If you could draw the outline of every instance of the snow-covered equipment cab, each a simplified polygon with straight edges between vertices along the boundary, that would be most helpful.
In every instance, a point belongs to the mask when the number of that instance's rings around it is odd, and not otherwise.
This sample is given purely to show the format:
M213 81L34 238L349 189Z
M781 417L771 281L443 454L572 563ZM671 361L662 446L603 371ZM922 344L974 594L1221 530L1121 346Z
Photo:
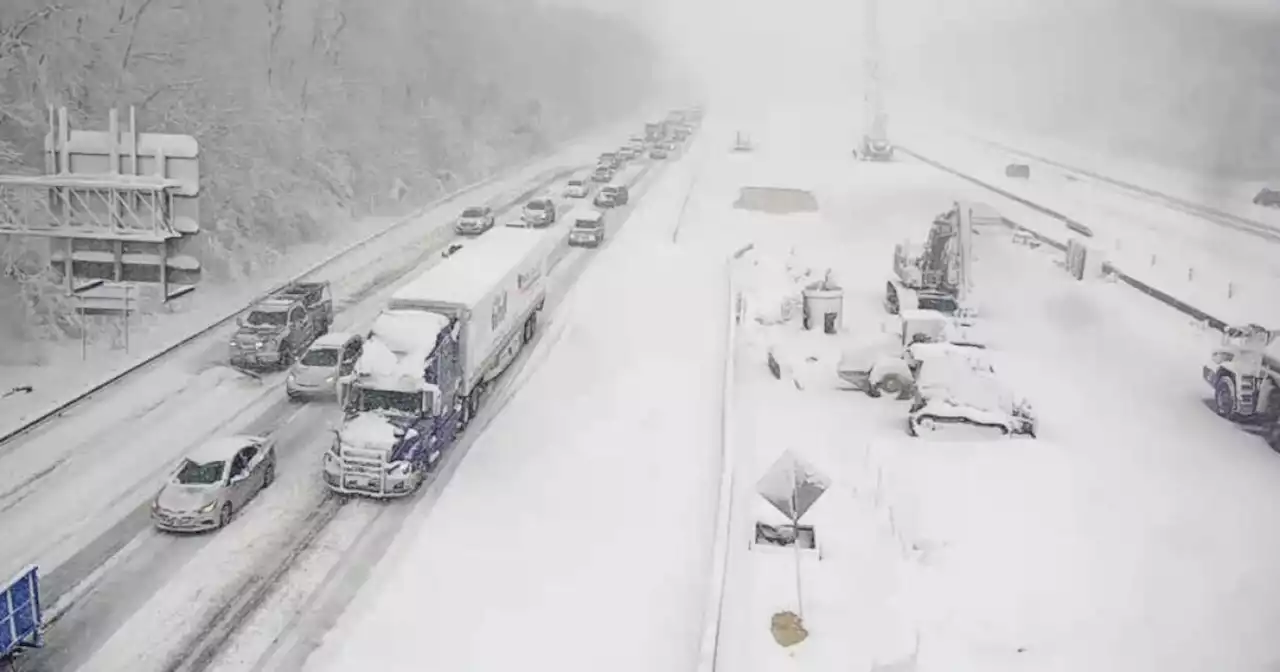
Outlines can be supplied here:
M956 313L966 301L971 278L969 269L972 232L972 206L967 203L956 202L952 209L935 217L925 243L921 245L909 242L900 243L895 247L893 263L894 276L887 281L884 305L889 314L898 314L903 310L928 309L950 314Z
M354 376L341 382L345 418L323 463L323 477L327 487L338 492L376 497L399 497L413 492L478 412L490 384L514 361L521 348L535 336L537 315L545 303L547 266L559 241L555 230L503 228L477 239L397 291L368 334Z
M916 373L915 397L908 418L908 433L916 437L957 438L1022 435L1035 436L1037 423L1031 405L1025 400L1016 397L997 377L990 365L973 351L959 352L957 346L945 344L930 344L940 346L927 357L921 350L916 353L920 364Z
M1244 423L1273 422L1280 416L1280 395L1277 390L1280 380L1280 332L1252 324L1243 326L1235 326L1224 328L1222 344L1211 354L1210 361L1203 366L1203 376L1214 392L1214 410L1223 417Z

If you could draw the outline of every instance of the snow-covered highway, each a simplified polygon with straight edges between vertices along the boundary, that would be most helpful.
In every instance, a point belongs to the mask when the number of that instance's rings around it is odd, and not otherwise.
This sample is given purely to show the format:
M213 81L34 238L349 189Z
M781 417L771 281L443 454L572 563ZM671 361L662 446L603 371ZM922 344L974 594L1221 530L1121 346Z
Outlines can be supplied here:
M1 516L0 560L8 571L34 561L44 572L49 646L23 658L29 669L145 669L149 660L158 667L194 641L209 639L209 619L261 581L264 568L290 564L291 554L308 541L303 536L343 508L341 500L327 497L315 472L334 416L332 403L294 404L283 398L281 373L257 379L218 365L225 352L226 333L218 332L79 406L73 412L5 445L0 460L4 496ZM178 456L205 436L233 433L274 433L279 442L280 478L233 526L219 534L188 538L158 533L150 528L148 503ZM337 300L335 329L358 329L372 318L405 272L439 258L438 251L453 235L448 225L459 205L448 202L329 269ZM595 139L473 192L468 198L490 202L501 209L533 190L559 190L555 178L592 159L603 143ZM357 502L352 510L377 510ZM647 171L630 170L632 180Z
M897 324L880 305L896 242L925 236L932 218L958 200L983 201L1027 228L1062 231L1062 225L916 160L860 164L832 141L845 121L788 109L732 120L710 117L692 144L660 169L632 169L633 205L611 211L605 245L597 250L566 249L553 273L539 334L504 377L491 403L420 494L400 503L329 496L316 473L335 415L331 403L291 404L279 392L280 377L253 380L209 364L222 355L220 341L176 359L151 388L121 386L128 413L90 406L0 449L0 478L0 569L34 560L47 567L55 620L48 647L23 663L46 670L417 670L427 661L442 669L686 670L696 668L706 616L719 616L715 671L863 669L912 660L918 670L1142 670L1267 669L1280 655L1271 633L1280 621L1280 548L1265 533L1280 523L1280 462L1260 438L1214 415L1200 368L1217 339L1179 313L1121 284L1067 275L1058 251L1022 244L1006 226L983 226L974 238L974 285L989 357L1002 380L1032 401L1039 420L1037 438L942 443L906 435L907 403L841 390L835 365L850 344L881 337ZM189 539L151 531L145 502L171 463L198 435L275 432L280 478L225 531ZM832 485L805 520L817 530L820 552L801 554L798 600L795 555L749 543L769 510L756 490L766 470L789 449L827 475ZM439 255L421 236L457 211L453 205L385 249L381 268L350 269L337 330L364 328L406 271ZM756 320L799 294L798 270L832 271L844 291L842 330L834 336ZM714 547L723 466L734 468L723 603L704 613L720 579ZM770 635L771 615L802 609L808 640L785 650ZM498 206L546 182L547 170L497 187L485 198ZM744 317L726 349L727 319L735 290L744 296ZM1103 225L1136 240L1147 234L1114 215ZM728 151L744 127L757 143L753 152ZM771 352L780 364L779 381L766 364ZM726 366L735 382L725 397Z

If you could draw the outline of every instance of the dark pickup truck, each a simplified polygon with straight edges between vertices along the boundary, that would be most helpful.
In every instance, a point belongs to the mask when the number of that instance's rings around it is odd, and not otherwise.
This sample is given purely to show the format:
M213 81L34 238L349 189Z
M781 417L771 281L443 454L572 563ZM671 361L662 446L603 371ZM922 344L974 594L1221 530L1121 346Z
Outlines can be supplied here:
M233 367L245 369L283 369L291 366L295 359L318 337L328 332L333 320L333 303L328 282L295 282L273 292L255 303L238 321L238 328L230 342L230 363Z

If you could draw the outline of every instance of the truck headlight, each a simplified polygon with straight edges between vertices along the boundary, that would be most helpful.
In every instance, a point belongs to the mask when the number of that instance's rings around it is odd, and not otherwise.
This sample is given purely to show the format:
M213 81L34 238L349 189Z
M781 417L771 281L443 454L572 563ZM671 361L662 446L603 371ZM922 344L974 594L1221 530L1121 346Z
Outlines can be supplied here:
M395 476L408 476L412 470L412 465L407 462L398 462L390 466L387 470L388 474Z

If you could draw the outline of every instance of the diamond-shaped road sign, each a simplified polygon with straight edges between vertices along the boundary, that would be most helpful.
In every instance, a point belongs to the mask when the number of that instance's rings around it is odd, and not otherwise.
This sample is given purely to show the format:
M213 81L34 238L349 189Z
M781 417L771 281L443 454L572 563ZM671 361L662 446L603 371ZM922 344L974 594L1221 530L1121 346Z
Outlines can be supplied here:
M831 485L829 478L788 449L770 468L757 484L757 492L767 501L794 523L798 523L799 519L809 510Z

